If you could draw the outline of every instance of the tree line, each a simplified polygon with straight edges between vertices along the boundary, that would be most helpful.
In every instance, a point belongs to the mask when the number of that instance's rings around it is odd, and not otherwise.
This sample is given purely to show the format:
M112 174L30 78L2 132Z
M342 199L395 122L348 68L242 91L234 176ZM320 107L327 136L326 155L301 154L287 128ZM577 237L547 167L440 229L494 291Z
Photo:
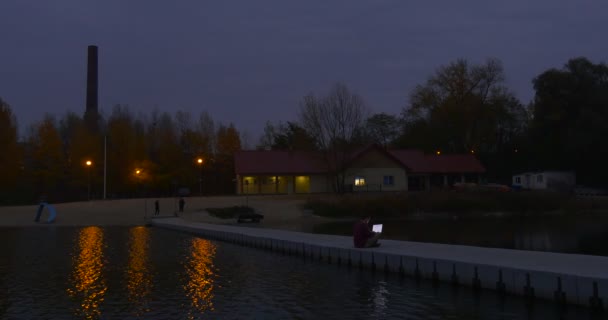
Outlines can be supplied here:
M100 118L99 131L93 132L87 127L83 118L71 111L58 118L47 113L41 121L31 125L22 141L17 140L17 122L8 104L0 101L0 134L4 151L0 157L0 173L2 177L0 203L29 203L44 198L54 202L75 200L98 199L103 198L104 172L104 157L107 198L118 198L152 196L172 196L182 189L188 189L192 195L201 194L224 194L234 192L233 153L241 149L241 139L235 125L218 123L205 111L194 117L189 112L178 111L173 114L155 111L148 115L134 114L128 106L116 105L107 119Z
M593 63L585 58L573 58L562 67L546 70L532 80L535 93L533 100L525 106L506 85L506 74L500 61L494 58L477 65L461 59L440 67L422 83L409 93L409 100L399 114L373 113L364 98L339 82L323 94L306 94L297 108L297 117L289 121L274 123L268 121L255 148L269 150L318 150L324 154L335 179L334 188L339 192L344 185L342 173L349 153L372 142L388 148L414 148L430 153L470 153L478 157L487 168L487 180L510 184L512 174L525 171L548 170L565 170L577 172L577 183L590 186L607 186L608 172L603 165L608 156L608 144L603 140L608 134L608 67L605 63ZM109 198L175 194L178 188L187 188L194 194L234 193L235 188L233 158L235 152L241 149L243 134L233 125L216 123L205 110L196 116L182 111L171 113L154 111L149 115L135 114L126 106L116 105L107 119L101 119L99 132L90 132L79 115L69 112L59 118L49 114L29 128L24 139L19 140L17 122L8 104L0 100L0 142L3 150L0 154L1 202L31 202L44 195L59 201L85 199L89 195L86 186L91 185L94 199L101 197L104 140L107 147L107 185ZM93 162L91 166L84 165L88 158Z

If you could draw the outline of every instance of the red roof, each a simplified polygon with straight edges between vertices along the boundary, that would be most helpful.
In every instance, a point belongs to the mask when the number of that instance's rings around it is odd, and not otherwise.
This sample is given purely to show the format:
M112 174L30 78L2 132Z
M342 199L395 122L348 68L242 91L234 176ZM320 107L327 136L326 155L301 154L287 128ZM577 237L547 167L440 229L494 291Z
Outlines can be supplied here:
M427 163L426 158L423 152L418 150L390 150L389 153L399 160L410 172L419 173L424 173L431 172L430 168Z
M485 172L485 168L483 166L475 156L467 154L455 154L451 155L425 155L426 161L429 168L431 169L430 173L481 173Z
M240 151L235 154L235 169L237 174L320 174L327 173L327 165L321 152L314 152L269 150L271 151ZM409 173L482 173L486 170L475 156L466 154L448 155L426 155L420 150L386 150L379 146L373 145L353 153L350 159L355 160L363 154L373 149L379 150L387 156L395 160L403 166Z
M277 150L261 151L240 151L235 154L235 170L237 174L321 174L327 172L327 167L324 161L321 153L314 152L288 151Z

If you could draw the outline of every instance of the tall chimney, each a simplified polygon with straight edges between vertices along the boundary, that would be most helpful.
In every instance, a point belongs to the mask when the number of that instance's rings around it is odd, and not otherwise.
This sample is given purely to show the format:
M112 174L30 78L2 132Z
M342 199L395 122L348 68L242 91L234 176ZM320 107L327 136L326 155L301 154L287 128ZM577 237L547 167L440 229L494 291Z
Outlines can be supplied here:
M88 48L87 73L86 103L86 109L84 119L88 128L96 132L98 128L98 52L98 47L94 45L90 45Z

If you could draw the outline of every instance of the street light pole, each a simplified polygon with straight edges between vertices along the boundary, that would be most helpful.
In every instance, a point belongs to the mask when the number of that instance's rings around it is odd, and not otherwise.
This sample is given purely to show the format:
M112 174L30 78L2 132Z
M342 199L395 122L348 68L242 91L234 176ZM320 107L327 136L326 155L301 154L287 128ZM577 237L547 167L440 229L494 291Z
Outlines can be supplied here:
M91 198L91 171L92 161L88 160L87 160L85 164L86 164L88 173L88 199L90 202Z
M203 159L199 157L197 160L197 162L200 168L199 185L199 190L200 196L203 196L202 186L203 174Z
M104 135L104 168L103 187L103 200L107 199L106 198L106 187L107 167L107 135Z

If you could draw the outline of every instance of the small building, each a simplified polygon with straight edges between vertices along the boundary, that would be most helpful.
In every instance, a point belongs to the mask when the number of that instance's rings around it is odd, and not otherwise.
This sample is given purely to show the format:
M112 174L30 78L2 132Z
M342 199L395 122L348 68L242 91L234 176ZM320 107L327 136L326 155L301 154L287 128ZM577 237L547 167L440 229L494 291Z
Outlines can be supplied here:
M572 191L576 184L576 176L574 172L566 171L540 171L538 172L526 172L519 174L513 176L512 185L517 188L535 190L566 191Z
M387 150L377 145L370 145L345 157L344 190L353 192L366 191L382 192L387 191L401 191L428 190L433 186L448 187L456 183L472 182L477 183L485 169L473 155L427 155L418 150ZM335 177L331 175L328 163L321 152L284 151L280 150L239 151L235 154L236 188L237 194L279 194L310 193L328 193L334 191Z

